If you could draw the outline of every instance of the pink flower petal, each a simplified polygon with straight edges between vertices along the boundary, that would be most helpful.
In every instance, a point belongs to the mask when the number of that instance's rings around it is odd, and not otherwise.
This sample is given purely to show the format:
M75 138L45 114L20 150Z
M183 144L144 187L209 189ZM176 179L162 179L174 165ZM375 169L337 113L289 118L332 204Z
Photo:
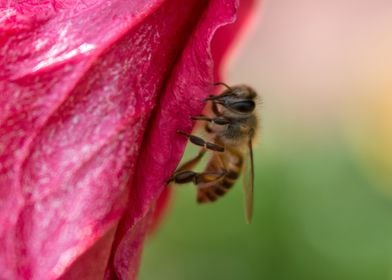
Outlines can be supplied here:
M155 203L165 187L165 183L177 165L186 143L185 139L176 135L176 129L191 130L192 124L187 116L200 113L203 107L201 100L211 92L214 79L212 58L209 45L217 28L235 20L235 1L220 0L206 1L194 0L185 2L176 0L158 1L88 1L78 2L69 0L58 2L23 1L0 9L0 91L0 223L0 279L102 279L105 272L106 279L135 279L144 238L151 219Z

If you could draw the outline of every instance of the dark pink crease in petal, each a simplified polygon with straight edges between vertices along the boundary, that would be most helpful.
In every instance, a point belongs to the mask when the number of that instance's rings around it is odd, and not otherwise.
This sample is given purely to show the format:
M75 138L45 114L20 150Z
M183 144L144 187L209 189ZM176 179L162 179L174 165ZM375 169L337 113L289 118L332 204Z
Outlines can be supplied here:
M150 209L151 203L156 200L167 180L171 175L180 159L186 142L184 138L176 134L176 129L191 130L192 124L189 120L189 115L198 115L204 107L202 100L211 92L214 77L212 71L213 64L209 46L214 33L221 26L234 20L236 8L234 2L222 1L210 1L209 5L204 9L200 19L185 47L161 97L160 102L151 122L151 126L145 138L138 163L137 174L133 182L134 187L130 191L130 201L135 197L143 197L142 201L137 199L136 204L130 204L129 208L120 225L116 240L121 240L117 248L114 252L113 269L119 278L123 279L135 277L133 262L128 253L129 243L133 243L133 232L138 230L138 223Z
M104 277L108 279L135 279L145 236L151 222L156 202L181 157L186 141L174 132L180 128L189 132L193 126L188 115L200 113L204 106L201 100L211 92L214 75L210 44L216 29L235 20L236 1L218 0L192 0L184 2L179 0L141 1L86 1L80 2L68 0L43 2L27 1L15 2L12 6L0 4L0 145L0 273L0 279L100 279Z

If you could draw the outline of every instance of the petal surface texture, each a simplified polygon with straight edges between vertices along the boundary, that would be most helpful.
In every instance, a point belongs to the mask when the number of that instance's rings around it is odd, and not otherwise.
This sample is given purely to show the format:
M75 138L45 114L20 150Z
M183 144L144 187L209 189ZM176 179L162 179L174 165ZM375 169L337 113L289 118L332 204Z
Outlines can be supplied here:
M193 124L187 116L200 114L204 106L201 100L213 92L212 84L218 77L214 65L211 43L217 30L221 27L234 22L238 5L237 1L217 0L207 1L196 0L182 1L177 0L91 1L16 1L11 4L4 0L0 2L0 256L0 279L136 279L144 239L153 217L156 202L165 189L167 180L175 169L185 148L186 140L175 133L177 129L191 132ZM216 49L224 53L232 40L232 35L225 46L221 41ZM220 52L216 59L220 64Z

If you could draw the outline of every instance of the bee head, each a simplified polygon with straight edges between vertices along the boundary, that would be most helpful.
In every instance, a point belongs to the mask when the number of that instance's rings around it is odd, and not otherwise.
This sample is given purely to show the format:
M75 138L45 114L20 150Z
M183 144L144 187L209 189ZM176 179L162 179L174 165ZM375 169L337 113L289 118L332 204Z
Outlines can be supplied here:
M219 104L223 106L228 110L234 113L245 114L250 114L254 111L255 107L255 100L257 96L256 92L250 87L245 85L239 85L237 86L229 87L224 91L219 95L215 96L211 96L205 100L210 100L215 103Z

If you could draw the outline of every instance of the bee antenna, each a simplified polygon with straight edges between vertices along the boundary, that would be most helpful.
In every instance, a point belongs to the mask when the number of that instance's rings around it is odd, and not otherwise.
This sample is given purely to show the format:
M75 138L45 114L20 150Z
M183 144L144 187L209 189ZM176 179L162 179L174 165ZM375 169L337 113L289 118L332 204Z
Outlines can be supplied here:
M228 89L231 90L233 89L225 83L221 82L217 82L212 84L215 86L222 85Z

